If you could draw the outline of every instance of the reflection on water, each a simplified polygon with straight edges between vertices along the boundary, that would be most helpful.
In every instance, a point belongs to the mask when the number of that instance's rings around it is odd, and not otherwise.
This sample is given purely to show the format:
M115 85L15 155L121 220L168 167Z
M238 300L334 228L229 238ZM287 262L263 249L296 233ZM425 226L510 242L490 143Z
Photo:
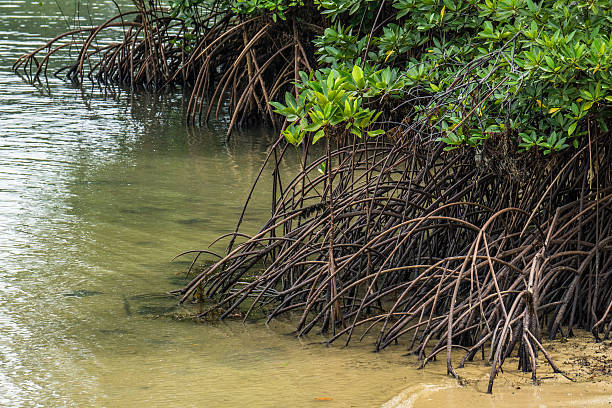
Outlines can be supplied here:
M219 235L231 230L273 135L263 130L238 134L230 148L223 147L223 122L200 129L186 128L181 122L181 95L130 95L88 90L85 94L54 78L39 88L24 83L9 70L13 59L63 30L66 25L54 2L0 1L0 215L0 406L138 406L145 402L154 406L306 406L317 404L316 397L330 397L329 406L369 406L382 403L405 385L406 361L388 354L371 354L371 344L346 350L321 347L313 337L306 344L283 334L291 329L281 324L275 329L235 323L204 325L156 318L159 314L175 309L175 301L162 295L181 284L186 264L168 262L180 250L203 247ZM255 198L243 228L251 233L269 212L267 195L261 194ZM97 21L115 12L113 1L99 0L83 9ZM69 21L74 13L75 1L59 2Z

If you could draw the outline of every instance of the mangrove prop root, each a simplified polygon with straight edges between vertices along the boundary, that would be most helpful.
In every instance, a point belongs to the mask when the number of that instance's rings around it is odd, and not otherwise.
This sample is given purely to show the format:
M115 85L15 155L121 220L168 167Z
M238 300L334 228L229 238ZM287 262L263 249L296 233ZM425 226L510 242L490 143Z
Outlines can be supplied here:
M189 93L186 115L192 123L209 119L214 108L217 114L222 109L231 116L227 137L236 126L263 121L276 126L279 120L267 102L280 99L286 91L293 91L293 81L299 70L310 71L314 56L314 50L302 44L309 44L315 34L316 25L306 24L301 29L299 39L291 20L274 22L263 16L247 19L234 15L215 2L203 17L196 14L194 23L188 24L182 19L175 17L155 0L134 2L136 10L121 13L95 27L78 27L55 37L42 46L19 58L12 67L33 83L39 82L51 72L63 75L79 86L85 78L104 86L118 86L134 89L158 90L177 84ZM52 60L58 61L61 66L56 67ZM208 106L204 109L205 99Z
M269 319L290 314L296 318L295 334L302 337L315 328L328 335L328 342L374 333L378 351L406 336L412 352L422 358L422 367L441 353L446 354L447 374L456 376L450 351L464 350L463 362L473 359L479 349L490 348L491 367L489 392L507 357L517 352L520 370L531 372L536 383L537 354L542 353L555 372L560 372L542 345L542 336L553 337L577 327L593 331L596 337L609 336L612 317L612 144L609 133L592 139L598 155L589 157L589 146L548 158L524 155L512 165L525 167L519 178L516 172L501 172L495 156L495 140L487 141L476 165L475 151L466 148L448 152L434 142L420 148L407 137L400 142L382 138L328 147L321 157L313 158L291 182L278 187L272 215L257 235L246 238L232 233L232 246L223 258L197 275L179 293L183 303L201 286L212 303L211 310L225 309L225 317L241 305L247 308L245 318L259 308ZM324 161L327 165L325 175L316 171ZM255 264L265 266L254 271Z
M445 351L447 374L457 376L451 357L453 349L465 352L460 364L473 359L479 349L489 348L491 367L489 391L506 358L516 351L520 369L531 372L535 383L538 352L543 354L554 371L559 371L542 346L541 340L580 327L591 331L596 339L609 338L612 325L612 146L610 134L598 134L597 125L589 126L589 144L543 158L538 152L514 153L507 134L493 134L480 150L461 148L446 153L433 134L428 134L427 121L411 121L407 118L383 138L346 142L346 137L327 131L325 154L315 158L305 149L302 170L290 183L281 184L279 165L288 147L279 139L265 161L273 166L273 214L256 235L246 236L235 229L225 255L193 278L179 293L183 302L197 292L212 299L211 311L223 310L222 319L240 306L248 307L244 318L259 308L270 318L297 313L296 335L303 336L315 328L328 335L328 342L375 333L377 351L405 337L424 366ZM296 15L275 23L265 16L246 18L225 12L217 1L190 26L156 2L138 0L134 11L123 12L96 27L80 27L59 35L16 61L13 68L35 82L48 75L52 59L67 62L56 70L79 85L86 79L105 85L158 89L175 84L190 90L186 113L192 122L204 120L226 108L230 115L228 135L234 127L263 119L277 124L269 103L292 89L299 70L312 70L314 51L310 44L322 28L304 12L297 28ZM463 122L504 83L489 84L484 77L478 84L482 97ZM453 86L464 86L474 65L486 63L484 59L472 62L459 75ZM401 118L401 108L422 97L417 91L393 108ZM200 255L213 253L197 249L187 272L192 272ZM472 91L462 97L474 98Z

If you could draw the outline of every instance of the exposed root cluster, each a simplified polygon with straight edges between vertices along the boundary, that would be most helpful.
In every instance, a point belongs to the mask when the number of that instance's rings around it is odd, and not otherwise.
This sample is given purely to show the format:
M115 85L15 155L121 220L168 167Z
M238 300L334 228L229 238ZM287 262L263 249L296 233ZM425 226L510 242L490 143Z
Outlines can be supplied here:
M429 151L412 143L357 142L333 149L307 166L285 187L277 179L274 191L280 191L272 216L257 235L250 237L235 233L226 256L196 276L180 293L184 302L197 292L213 300L211 310L224 309L224 318L244 306L247 316L256 309L264 310L269 320L289 312L299 313L295 333L301 337L316 328L329 335L329 343L341 338L348 344L352 338L375 331L377 351L403 337L425 365L441 353L446 353L448 374L456 375L451 358L453 348L465 351L459 367L479 353L491 363L489 391L506 358L517 351L520 369L531 372L536 382L536 355L543 353L555 371L559 371L540 343L542 336L570 335L575 327L588 328L597 339L610 336L612 321L612 151L609 135L604 135L578 150L545 161L535 153L530 171L518 178L493 171L500 163L476 165L473 149L444 152L440 145ZM264 268L253 275L253 266L263 264ZM232 248L234 238L244 241ZM327 171L317 172L326 163ZM535 166L538 160L547 166Z
M246 308L246 317L257 308L267 314L268 320L284 314L299 314L295 333L301 337L316 328L329 335L329 342L377 333L377 351L400 339L407 339L410 348L425 364L446 352L447 372L456 376L451 357L454 348L465 352L459 366L474 358L479 351L491 364L489 389L507 357L517 351L520 369L531 372L536 382L536 356L542 352L555 371L559 371L541 344L542 336L570 335L576 326L591 331L596 339L609 338L612 327L612 138L601 122L590 121L588 139L579 149L567 149L544 159L538 152L516 154L507 134L488 135L481 150L461 147L448 153L436 140L439 135L429 134L436 111L423 120L413 122L408 116L383 138L347 141L345 133L329 129L324 155L314 160L306 147L301 172L287 184L282 183L278 164L289 147L279 138L266 160L274 165L273 214L255 237L233 232L226 256L197 275L180 293L182 302L194 297L212 300L208 314L223 310L221 317L232 316L240 306ZM244 18L225 11L216 3L192 24L187 24L153 1L137 3L137 10L117 15L97 27L78 28L57 37L16 61L14 68L37 82L48 73L50 57L75 48L78 57L58 70L77 84L88 78L97 83L155 89L178 83L192 89L186 112L192 120L206 119L228 107L230 118L228 135L235 126L252 121L275 121L269 102L292 88L300 70L311 71L313 35L322 31L305 5L301 10L299 31L292 14L285 21L271 22L267 16ZM474 100L475 106L457 126L478 118L473 113L504 83L490 84L487 77L473 82L472 69L498 56L493 54L467 65L441 99L458 90L459 101L445 101L451 106ZM398 111L427 97L411 90L403 101L384 109ZM196 254L191 270L200 255L210 251L187 251Z
M216 115L227 109L231 118L228 135L236 125L266 121L275 125L275 117L269 104L294 86L290 83L297 79L299 70L310 71L314 51L310 45L314 34L323 30L314 24L301 24L298 31L295 18L273 23L268 17L242 18L224 10L219 2L215 2L204 16L195 16L195 21L187 24L185 19L174 17L170 11L151 0L147 3L141 0L135 2L136 10L121 13L95 27L79 27L55 37L42 46L21 57L15 62L13 69L24 74L31 82L39 81L47 76L52 57L69 62L53 71L56 76L62 74L78 85L86 78L95 83L122 86L132 89L161 89L173 85L185 86L191 90L186 114L194 121L208 120L214 109ZM300 16L301 20L308 20L307 16ZM209 103L203 104L206 97Z

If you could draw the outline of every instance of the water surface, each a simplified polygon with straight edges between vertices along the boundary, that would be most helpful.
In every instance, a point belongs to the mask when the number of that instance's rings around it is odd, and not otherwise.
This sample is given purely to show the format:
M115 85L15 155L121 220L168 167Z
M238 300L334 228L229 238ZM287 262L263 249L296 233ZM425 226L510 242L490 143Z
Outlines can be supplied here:
M235 322L200 324L158 316L175 310L176 301L163 294L183 284L187 263L169 261L182 250L203 248L221 234L231 231L251 184L275 135L267 129L237 133L228 147L224 144L226 120L199 129L189 128L182 121L183 98L178 93L162 96L105 92L89 85L82 91L54 78L36 87L23 82L9 70L14 59L61 32L74 20L83 25L111 16L117 10L113 1L99 0L81 4L66 0L36 2L0 0L0 406L305 407L408 407L419 398L419 406L530 406L561 395L566 388L545 395L532 388L516 401L510 391L491 398L478 391L460 388L444 376L443 364L434 364L425 371L415 371L415 362L405 355L405 343L376 354L370 341L347 348L323 347L316 335L300 340L286 334L294 326L289 322L276 322L273 327ZM270 175L266 172L245 220L244 232L253 233L268 214ZM290 174L291 163L282 163Z
M219 235L231 230L273 135L268 129L238 133L234 143L224 146L224 121L199 129L187 128L181 119L183 102L179 94L165 96L114 94L86 87L84 92L52 77L44 86L32 86L20 80L9 68L14 59L62 31L75 15L75 1L51 2L0 0L0 259L0 406L238 406L259 407L284 406L369 406L381 404L405 386L404 375L416 375L406 360L390 354L373 354L371 344L348 349L324 348L316 337L299 341L288 335L291 324L277 324L275 328L234 322L207 325L156 317L176 304L162 295L180 285L187 265L168 261L184 249L203 248ZM244 232L253 232L269 212L269 199L264 190L270 179L267 173L245 221ZM101 0L80 6L81 24L101 20L115 11L114 2Z

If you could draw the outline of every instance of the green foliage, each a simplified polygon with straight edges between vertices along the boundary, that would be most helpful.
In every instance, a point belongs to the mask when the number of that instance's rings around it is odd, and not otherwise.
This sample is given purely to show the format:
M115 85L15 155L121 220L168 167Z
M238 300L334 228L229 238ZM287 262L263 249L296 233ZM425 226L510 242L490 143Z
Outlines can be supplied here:
M174 17L179 17L183 19L187 24L192 25L198 21L197 16L200 12L204 11L205 13L204 7L210 2L207 0L168 0L168 4L171 10L171 15Z
M344 15L363 15L364 12L371 11L378 7L379 2L374 0L315 0L315 2L322 10L322 14L328 16L334 21Z
M232 9L235 14L254 14L260 12L269 13L275 23L278 19L282 20L286 20L286 13L288 9L298 6L303 6L304 2L301 0L234 0L232 4Z
M195 44L196 40L196 36L189 32L185 32L181 37L174 39L169 40L170 44L176 45L181 48L187 52L190 52Z
M269 14L273 21L286 20L286 12L291 8L303 6L304 0L220 0L216 5L221 9L227 9L236 15L253 15L261 13ZM196 23L196 15L206 13L206 6L212 6L215 2L208 0L169 0L168 3L174 17L180 17L190 24Z
M351 71L342 68L334 69L322 69L309 76L303 72L300 72L301 81L298 85L299 92L297 98L287 92L285 96L285 103L271 102L276 112L287 117L289 125L283 132L285 139L290 143L297 146L302 142L306 134L312 134L312 144L328 135L332 128L343 125L344 130L362 138L364 134L373 137L385 132L379 130L367 130L376 120L380 114L362 105L364 95L385 91L381 88L376 88L375 79L380 77L380 73L369 69L366 73L359 65L354 65Z
M587 121L596 121L603 130L608 131L602 118L611 116L612 100L612 3L608 0L544 0L537 2L526 0L394 0L391 4L395 13L389 12L386 24L371 37L366 62L398 68L403 87L395 91L400 96L410 88L419 94L412 101L412 121L426 121L450 149L463 145L478 146L485 140L500 132L515 136L522 149L538 148L546 154L572 145L577 146L587 131ZM340 21L354 22L353 18L364 19L363 27L373 23L372 2L367 0L315 0L322 12L337 23L316 40L320 62L350 67L364 54L369 33L356 33L343 27ZM374 97L366 92L359 97Z
M346 63L354 64L363 52L366 45L367 37L362 37L360 41L357 36L353 34L353 29L346 29L339 23L331 27L326 29L323 35L318 37L313 43L317 48L316 54L320 55L318 62L322 63L333 64L339 61Z
M286 131L291 142L298 145L305 133L325 134L330 128L344 123L349 131L362 134L366 126L356 125L355 115L366 109L371 116L400 104L410 123L426 124L433 137L446 143L450 149L462 146L477 147L489 138L502 134L512 138L522 150L539 149L545 154L581 144L588 130L588 123L595 123L602 131L608 131L604 118L612 116L612 2L605 0L394 0L384 3L371 0L312 0L320 12L320 24L329 26L313 43L320 68L310 76L302 75L294 110L287 98L284 104L275 103L276 112L286 116L291 125ZM229 9L238 16L268 14L274 21L286 19L289 11L300 19L300 9L311 9L313 3L305 4L303 0L225 0ZM173 13L186 16L205 0L172 0ZM353 77L354 66L364 73L358 84ZM321 127L313 132L311 124L321 122ZM331 86L326 85L330 75L334 78ZM316 21L316 16L308 16L309 21ZM186 40L183 48L191 47Z

